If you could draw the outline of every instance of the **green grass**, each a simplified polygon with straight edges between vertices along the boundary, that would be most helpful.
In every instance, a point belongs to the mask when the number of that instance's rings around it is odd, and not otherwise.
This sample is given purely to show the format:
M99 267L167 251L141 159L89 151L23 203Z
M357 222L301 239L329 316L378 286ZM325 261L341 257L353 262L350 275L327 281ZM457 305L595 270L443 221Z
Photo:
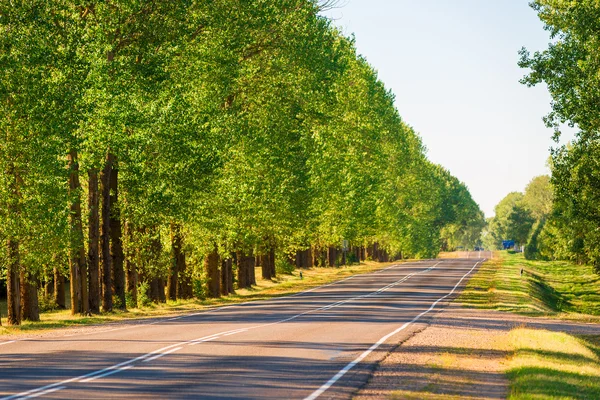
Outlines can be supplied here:
M555 316L563 318L586 319L597 322L600 315L600 277L592 271L592 267L561 261L535 261L525 260L522 254L510 254L502 251L499 257L485 263L469 282L459 298L460 302L470 307L500 310L535 316ZM522 276L520 272L522 268L524 272Z
M600 321L600 277L594 273L591 267L567 262L530 261L523 258L522 254L511 254L501 251L498 258L485 263L469 282L458 300L468 307L506 311L531 316L543 316L549 318L594 322ZM506 372L510 382L510 399L600 399L600 336L580 336L559 332L521 327L513 329L507 334L506 341L513 354L507 362Z
M362 274L381 269L394 263L384 263L366 262L359 265L355 265L338 268L314 268L307 270L302 270L304 279L300 279L298 269L291 274L279 274L276 280L260 280L260 268L256 268L257 285L250 289L237 290L236 294L216 299L208 299L202 300L196 299L172 301L161 304L153 304L148 307L131 309L126 311L116 311L88 317L76 315L71 315L69 310L59 310L40 314L41 321L37 322L23 321L23 325L11 327L6 326L6 301L0 302L0 309L2 313L2 326L0 326L0 335L8 335L29 334L51 329L116 322L138 318L149 318L177 314L244 302L251 300L262 300L299 292L317 286L332 282L354 274Z
M600 399L600 336L575 336L564 333L520 328L512 330L509 335L514 350L514 354L508 364L507 372L510 382L510 399Z

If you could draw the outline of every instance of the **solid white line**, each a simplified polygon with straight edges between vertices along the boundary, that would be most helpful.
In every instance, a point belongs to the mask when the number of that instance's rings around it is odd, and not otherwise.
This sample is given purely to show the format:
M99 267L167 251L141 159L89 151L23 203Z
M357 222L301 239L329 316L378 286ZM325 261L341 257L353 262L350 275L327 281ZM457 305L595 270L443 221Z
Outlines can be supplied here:
M80 381L83 383L91 382L91 381L108 376L127 370L133 367L134 366L128 365L107 372L101 375L99 375Z
M147 359L143 360L143 362L148 362L152 361L161 357L182 349L182 347L177 347L156 355Z
M34 398L48 394L64 389L67 386L61 386L57 387L40 392L21 398L23 399L27 399Z
M334 384L352 368L359 363L388 339L394 335L405 329L413 323L420 319L424 315L430 312L439 302L453 294L456 289L464 279L465 277L469 275L480 262L477 262L458 282L450 292L437 300L425 311L419 314L410 321L405 323L400 327L380 339L353 361L348 364L328 381L310 395L305 398L305 400L312 400L316 399Z
M6 400L18 398L62 385L73 382L87 382L123 371L133 367L131 364L149 357L151 358L156 354L168 349L186 344L192 345L220 338L229 334L244 332L248 330L275 325L291 321L307 314L331 309L345 303L380 293L379 290L367 294L336 302L330 305L310 310L282 320L270 323L234 330L226 331L192 340L185 341L173 344L121 363L77 377L68 379L25 392L1 398L0 400ZM420 271L405 276L399 280L383 288L389 288L405 281L415 275L430 271L443 261L440 261L432 266ZM278 298L275 299L283 299L288 297L292 297L321 288L330 286L357 277L367 276L372 274L364 274L360 275L354 275L342 280L292 295ZM184 317L208 313L242 305L238 304L187 315ZM154 325L164 320L160 320L152 323L137 325L142 326ZM407 264L396 264L384 269L386 270ZM248 302L241 304L253 303L260 303L258 302Z
M16 342L16 340L13 340L9 341L0 343L0 347L2 345L4 345Z

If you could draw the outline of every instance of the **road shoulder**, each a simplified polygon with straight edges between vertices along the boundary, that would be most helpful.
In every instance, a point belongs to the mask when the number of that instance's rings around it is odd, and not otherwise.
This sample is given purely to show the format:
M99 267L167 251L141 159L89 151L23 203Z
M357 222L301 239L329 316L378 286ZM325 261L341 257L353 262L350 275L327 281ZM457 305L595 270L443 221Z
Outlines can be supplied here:
M452 303L430 319L428 327L413 336L395 348L380 364L369 381L355 397L360 400L388 398L395 399L498 399L507 398L510 390L507 372L514 367L517 351L515 344L521 334L530 335L531 331L552 332L574 335L600 335L600 325L596 324L576 323L568 321L528 317L492 310L480 310L465 308L458 303Z

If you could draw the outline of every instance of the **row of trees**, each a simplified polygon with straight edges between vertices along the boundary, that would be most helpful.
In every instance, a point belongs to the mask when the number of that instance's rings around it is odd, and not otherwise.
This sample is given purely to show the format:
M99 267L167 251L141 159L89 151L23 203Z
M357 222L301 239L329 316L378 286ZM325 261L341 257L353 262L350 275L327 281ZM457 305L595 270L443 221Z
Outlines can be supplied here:
M535 0L531 4L553 39L547 49L533 54L522 48L519 65L531 71L521 82L529 86L545 83L552 97L552 111L544 118L547 126L554 129L557 143L561 136L561 127L565 123L578 129L575 140L552 150L551 165L552 176L550 180L544 177L543 190L538 190L538 198L542 200L535 207L529 208L532 214L520 219L521 227L530 226L526 254L529 258L564 259L593 264L600 273L600 207L600 90L600 2L593 0L582 0L571 2L548 0Z
M540 233L552 211L553 203L553 189L549 175L543 175L532 179L525 189L524 193L518 192L511 192L498 203L495 208L495 216L489 219L483 238L485 246L489 248L502 248L502 240L514 240L518 247L525 246L526 257L535 258L539 256L538 240Z
M398 115L392 95L377 78L377 74L356 51L353 43L317 13L326 5L307 0L211 1L156 2L141 1L84 3L64 0L0 3L0 205L0 274L6 281L9 324L19 324L22 319L38 319L38 292L53 296L60 305L65 302L65 284L69 286L71 312L84 314L136 306L143 301L225 295L256 283L255 266L259 262L264 279L276 276L275 262L296 261L298 266L337 264L342 240L348 240L357 257L434 256L440 248L471 239L484 218L465 186L442 168L428 161L420 138Z

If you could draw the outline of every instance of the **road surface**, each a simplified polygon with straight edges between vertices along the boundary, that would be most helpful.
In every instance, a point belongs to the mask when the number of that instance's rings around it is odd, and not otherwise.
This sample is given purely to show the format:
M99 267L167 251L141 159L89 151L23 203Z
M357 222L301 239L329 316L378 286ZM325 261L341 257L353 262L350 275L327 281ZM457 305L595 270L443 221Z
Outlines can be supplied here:
M462 259L430 260L395 265L378 272L355 276L291 296L224 307L210 311L148 321L137 321L85 330L74 335L58 331L55 335L0 342L0 399L33 398L89 399L102 398L137 399L146 398L263 399L348 399L366 382L376 364L399 342L456 294L483 259Z

